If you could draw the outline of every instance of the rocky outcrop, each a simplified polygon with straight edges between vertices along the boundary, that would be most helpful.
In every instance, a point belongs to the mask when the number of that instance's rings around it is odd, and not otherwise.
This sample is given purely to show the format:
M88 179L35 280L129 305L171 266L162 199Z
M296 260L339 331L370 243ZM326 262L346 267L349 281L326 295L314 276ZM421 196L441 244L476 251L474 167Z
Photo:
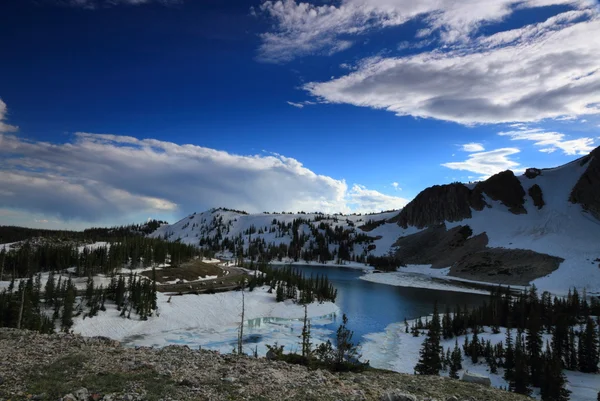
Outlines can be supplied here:
M524 207L525 192L520 182L512 171L508 170L497 174L479 183L472 189L461 183L431 186L420 193L410 203L406 205L396 217L389 221L397 223L404 228L411 226L423 228L441 224L445 222L455 222L472 217L472 209L480 211L487 205L484 199L484 195L507 206L512 213L519 214L527 213Z
M500 202L509 208L510 211L515 214L525 214L527 213L523 205L524 205L525 192L519 180L512 171L506 169L506 171L496 174L484 181L477 184L473 192L476 197L478 193L484 193L492 199Z
M485 205L483 198L480 193L475 193L465 185L460 183L454 183L452 184L431 186L420 193L412 201L403 208L399 215L392 219L391 222L396 222L403 227L414 226L421 228L440 224L446 221L452 222L459 221L472 216L471 208L478 210L482 210Z
M581 205L583 209L589 212L595 217L600 220L600 147L598 147L588 156L582 159L582 165L588 163L587 169L582 175L574 187L570 195L569 201L573 203L577 203Z
M533 186L529 188L528 192L529 196L533 199L534 204L538 209L542 209L545 204L543 197L542 189L541 189L539 185L535 184Z
M542 171L540 169L536 168L528 168L527 170L526 168L525 174L524 174L527 178L532 179L540 175L541 175Z
M334 373L324 370L245 356L225 355L203 350L193 350L186 346L169 346L161 349L145 347L131 348L73 335L43 335L33 332L0 328L0 378L4 379L0 386L0 399L23 400L27 399L56 400L68 397L77 401L102 400L106 401L179 400L339 400L374 400L422 401L428 399L462 401L512 401L527 400L523 396L492 388L436 376L419 376L371 370L360 373Z
M509 285L528 285L531 281L549 274L556 270L565 259L535 252L530 250L498 248L488 248L467 255L452 266L449 275L472 280Z

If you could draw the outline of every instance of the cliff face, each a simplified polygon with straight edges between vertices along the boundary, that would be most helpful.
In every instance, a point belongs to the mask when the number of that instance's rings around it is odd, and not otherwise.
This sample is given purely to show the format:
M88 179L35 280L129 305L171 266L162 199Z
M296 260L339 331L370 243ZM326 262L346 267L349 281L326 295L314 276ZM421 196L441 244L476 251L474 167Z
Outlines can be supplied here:
M392 221L398 223L401 227L406 228L410 225L422 228L443 223L445 221L459 221L472 216L471 207L477 210L481 210L486 205L480 193L476 193L463 184L459 183L444 185L437 185L426 189L417 195L417 197L404 207L400 213Z
M426 189L417 195L417 197L406 206L402 210L392 221L396 222L402 227L414 226L419 228L423 228L440 224L445 221L454 222L472 217L472 210L482 210L487 206L483 194L494 200L498 201L507 206L513 214L525 214L526 210L523 205L525 200L525 192L519 180L512 171L508 170L497 174L484 181L479 183L472 189L461 183L456 183L445 185L437 185Z
M581 205L583 209L588 211L596 218L600 220L600 147L598 147L588 156L582 160L583 164L588 163L588 167L573 189L570 196L569 201L573 203L577 203Z
M496 283L525 285L535 280L552 275L545 283L553 288L577 283L591 291L597 291L597 279L600 275L596 268L587 271L588 280L577 280L568 272L599 257L600 245L596 239L600 233L598 224L590 215L600 220L600 146L587 156L559 167L546 169L530 168L520 178L510 171L504 171L474 185L456 183L426 188L392 220L403 228L414 227L422 230L402 237L395 242L395 254L399 264L425 264L437 268L450 267L450 275L469 279Z

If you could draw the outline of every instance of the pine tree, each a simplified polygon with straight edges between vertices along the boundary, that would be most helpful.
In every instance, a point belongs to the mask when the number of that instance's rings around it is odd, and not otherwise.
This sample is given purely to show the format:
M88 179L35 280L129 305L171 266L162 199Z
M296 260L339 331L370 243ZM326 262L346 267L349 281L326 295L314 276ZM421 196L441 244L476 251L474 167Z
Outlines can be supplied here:
M360 364L359 360L361 356L358 352L358 345L352 342L352 340L354 333L346 327L348 322L347 316L343 313L342 322L336 333L336 348L334 352L334 365L340 370L345 363L354 364Z
M598 345L599 343L595 321L590 317L588 317L586 323L585 329L580 333L579 350L579 368L581 372L588 373L594 373L598 372L598 363L600 362Z
M53 305L54 299L55 286L54 277L54 273L52 270L49 274L44 290L44 297L46 305L50 307Z
M562 361L558 357L558 355L552 352L548 346L545 355L544 353L543 376L540 389L541 393L541 397L543 401L568 401L571 392L565 388L567 381L562 369Z
M454 379L458 379L459 378L458 373L458 371L462 369L462 357L460 349L458 345L458 341L456 339L455 342L455 346L453 351L451 355L450 372L450 377Z
M64 300L63 311L61 318L61 326L62 330L66 332L72 327L73 323L73 315L74 305L76 294L76 290L70 279L69 279L66 285L66 292Z
M514 354L515 358L515 368L510 383L510 387L512 391L520 394L529 395L531 394L530 381L530 376L528 367L526 351L525 351L522 338L520 334L518 334L515 346L515 350Z
M442 363L440 357L440 337L441 333L440 321L437 308L437 301L434 305L434 312L427 335L420 352L420 358L415 368L415 373L422 375L439 375L439 372L442 368Z
M530 367L531 377L531 382L534 387L539 387L540 385L543 365L541 357L542 347L541 325L539 312L537 307L532 306L528 322L528 326L526 332L526 348ZM534 294L530 296L533 297L532 305L537 305L537 295ZM532 292L535 292L535 288L533 287Z
M504 365L504 379L509 383L512 381L515 367L514 352L512 337L511 330L510 326L508 326L506 334L506 347Z

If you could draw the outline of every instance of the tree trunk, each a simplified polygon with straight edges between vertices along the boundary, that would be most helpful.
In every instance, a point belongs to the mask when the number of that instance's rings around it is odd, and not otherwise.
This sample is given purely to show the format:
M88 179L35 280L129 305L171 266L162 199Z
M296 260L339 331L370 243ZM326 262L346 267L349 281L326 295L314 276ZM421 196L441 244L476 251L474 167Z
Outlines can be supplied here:
M21 327L23 312L24 306L25 290L25 286L23 286L22 291L21 297L20 306L17 324L17 329L20 329Z
M242 355L243 349L243 326L244 322L245 306L245 302L243 288L242 286L242 310L240 326L239 332L238 345L238 354Z

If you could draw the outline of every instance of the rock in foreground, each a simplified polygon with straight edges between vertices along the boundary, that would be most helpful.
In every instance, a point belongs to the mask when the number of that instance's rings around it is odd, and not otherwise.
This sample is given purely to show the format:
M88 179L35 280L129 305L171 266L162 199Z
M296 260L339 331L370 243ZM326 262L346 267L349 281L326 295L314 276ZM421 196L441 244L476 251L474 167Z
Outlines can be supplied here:
M0 400L32 399L43 400L67 399L76 401L101 400L262 400L445 400L525 400L520 396L495 389L438 377L417 376L373 370L362 373L345 373L335 374L321 370L309 370L304 367L280 362L218 354L210 351L192 350L184 346L172 346L161 349L143 348L124 348L114 341L104 338L86 338L74 335L47 335L11 329L0 329Z

